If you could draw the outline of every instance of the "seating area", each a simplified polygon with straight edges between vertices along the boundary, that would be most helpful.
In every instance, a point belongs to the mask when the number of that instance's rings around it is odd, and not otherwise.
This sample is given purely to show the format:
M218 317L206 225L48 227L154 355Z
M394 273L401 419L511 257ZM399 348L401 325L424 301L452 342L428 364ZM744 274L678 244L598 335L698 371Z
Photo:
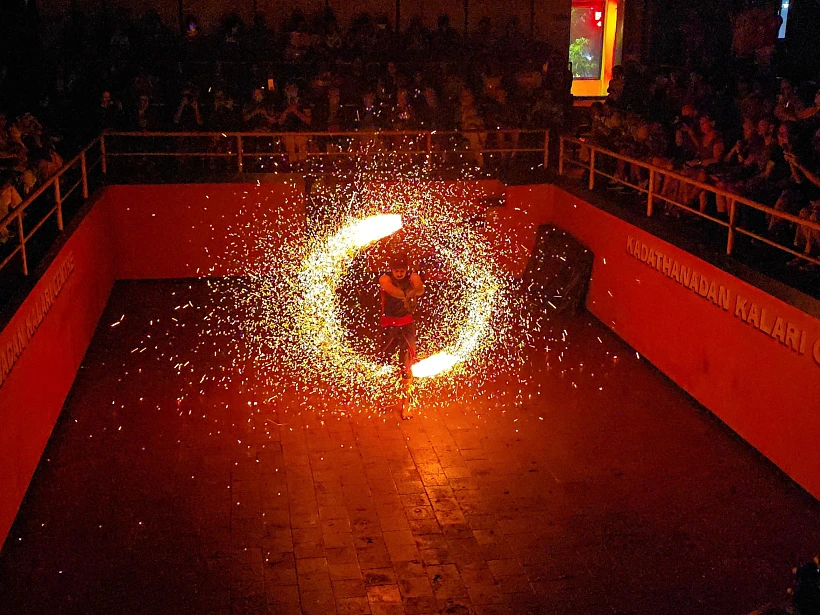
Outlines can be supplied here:
M546 171L575 173L602 189L602 179L616 204L632 209L637 196L647 199L647 213L675 218L669 224L720 252L743 254L747 264L801 289L820 287L820 97L816 83L780 79L776 58L738 55L733 66L717 68L703 59L686 68L650 67L629 58L613 69L607 99L575 107L570 92L572 76L554 47L528 36L514 19L498 27L484 19L468 37L459 33L442 14L433 30L414 20L397 33L384 16L362 13L344 29L330 9L310 17L296 11L278 27L268 25L261 13L248 25L234 13L206 32L193 14L185 16L186 27L177 35L151 10L136 18L73 14L52 42L53 69L29 96L11 96L5 87L0 112L0 264L7 265L43 220L19 212L38 189L88 142L104 133L107 152L99 151L99 169L117 171L109 180L138 180L141 176L201 179L235 173L300 173L312 176L348 170L363 158L386 156L382 165L390 174L421 167L445 177L495 177L511 183L547 181ZM44 215L60 212L60 187Z
M732 226L757 241L790 252L789 267L816 274L820 260L820 120L820 90L815 82L793 83L776 77L766 66L740 65L736 75L677 70L654 70L628 63L612 80L607 100L591 104L589 122L568 132L597 148L602 155L595 166L608 182L607 188L618 194L628 190L652 195L660 213L676 217L707 219L725 227ZM574 160L590 167L590 150L583 147Z

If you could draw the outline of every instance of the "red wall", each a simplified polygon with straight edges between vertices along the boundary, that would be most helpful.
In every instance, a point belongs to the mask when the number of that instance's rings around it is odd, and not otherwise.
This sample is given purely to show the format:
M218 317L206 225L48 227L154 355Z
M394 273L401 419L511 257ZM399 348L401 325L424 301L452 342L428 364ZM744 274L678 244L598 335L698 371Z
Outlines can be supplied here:
M54 278L55 272L73 256L74 268L39 327L31 338L0 389L0 544L5 539L78 370L107 301L114 280L113 249L108 233L109 225L105 210L96 206L69 239L54 262L0 335L0 349L5 349L33 312L33 305L42 299L45 289Z
M300 181L254 184L125 185L108 187L99 204L108 210L115 242L117 279L150 279L229 275L238 273L235 263L220 259L220 255L245 251L248 262L258 258L261 248L254 239L262 236L273 237L303 232L305 222L304 184ZM268 242L265 249L277 249Z
M820 321L701 260L555 187L550 221L573 234L595 252L595 260L587 308L630 345L816 497L820 498L820 457L817 453L817 436L820 425ZM696 271L729 291L728 311L626 251L629 236ZM754 302L769 314L761 327L768 329L778 316L804 334L803 355L735 315L738 295L747 300L747 310ZM543 208L545 204L536 202L532 205Z
M524 271L534 245L538 226L550 222L552 218L554 185L532 185L530 186L507 186L505 194L505 205L491 211L487 221L487 239L494 244L501 268L514 277L520 277Z
M505 206L492 209L487 234L497 244L502 265L513 275L521 275L532 249L538 225L549 221L579 237L596 255L587 307L628 343L814 495L820 498L820 457L814 453L816 433L820 432L820 356L813 358L815 342L820 339L820 321L551 185L507 187ZM250 263L260 254L254 238L281 235L304 232L304 186L292 183L264 184L224 184L109 186L12 321L0 334L0 349L4 348L50 280L52 271L73 254L75 265L72 275L0 390L0 540L5 538L89 343L115 279L166 278L238 274L219 254L244 250ZM704 275L730 292L728 309L719 306L627 252L629 237ZM766 309L771 323L776 315L804 334L805 344L802 355L734 314L738 294ZM492 183L466 188L471 200L499 190Z
M115 240L118 279L153 279L240 274L261 255L256 239L264 236L266 250L278 249L274 239L301 234L305 229L305 208L304 183L282 183L253 184L132 185L108 187L101 204L108 209ZM432 182L428 189L443 195L453 203L453 208L475 209L482 199L503 193L503 185L494 180L469 182ZM386 183L368 187L376 200L413 198L415 184ZM235 256L238 250L247 252L245 262L239 265ZM362 191L359 198L371 198L367 191ZM230 259L220 260L222 254L231 254Z

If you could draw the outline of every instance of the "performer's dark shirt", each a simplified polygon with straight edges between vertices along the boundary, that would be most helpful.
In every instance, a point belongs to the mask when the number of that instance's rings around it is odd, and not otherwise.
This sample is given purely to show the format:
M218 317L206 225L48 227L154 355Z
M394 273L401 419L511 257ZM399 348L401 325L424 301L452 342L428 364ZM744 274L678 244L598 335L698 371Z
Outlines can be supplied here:
M412 322L412 315L407 309L404 300L391 296L383 290L381 291L382 305L382 326L402 326ZM412 286L410 279L410 274L409 270L407 274L403 279L398 280L393 276L391 272L387 274L393 284L406 293Z

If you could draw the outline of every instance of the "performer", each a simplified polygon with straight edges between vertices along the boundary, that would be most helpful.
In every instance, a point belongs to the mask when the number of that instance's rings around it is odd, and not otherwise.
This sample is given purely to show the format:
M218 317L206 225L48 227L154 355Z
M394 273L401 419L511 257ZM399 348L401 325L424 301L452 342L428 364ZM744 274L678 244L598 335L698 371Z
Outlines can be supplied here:
M416 300L424 291L424 285L419 275L409 271L409 259L405 253L394 253L389 261L390 273L380 276L379 283L381 291L382 307L381 325L385 329L386 339L383 354L388 359L398 350L400 354L402 379L405 392L402 407L402 419L412 418L409 406L409 388L412 377L412 367L416 352L416 331L413 316Z

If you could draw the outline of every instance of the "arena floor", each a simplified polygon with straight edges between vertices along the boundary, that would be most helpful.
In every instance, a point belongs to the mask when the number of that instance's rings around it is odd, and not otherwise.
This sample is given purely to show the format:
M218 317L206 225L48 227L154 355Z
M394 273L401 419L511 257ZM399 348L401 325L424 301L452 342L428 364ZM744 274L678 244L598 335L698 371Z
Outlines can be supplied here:
M203 352L195 308L209 292L204 282L118 282L0 559L0 612L14 614L208 613L343 614L703 613L742 614L786 595L792 564L820 551L820 505L587 314L554 323L568 337L561 360L533 349L521 372L497 381L492 397L426 410L412 421L400 421L396 413L322 416L305 407L266 403L265 391L254 389L253 365L226 364L224 355ZM203 372L243 373L233 387L178 376L166 354L171 349Z

